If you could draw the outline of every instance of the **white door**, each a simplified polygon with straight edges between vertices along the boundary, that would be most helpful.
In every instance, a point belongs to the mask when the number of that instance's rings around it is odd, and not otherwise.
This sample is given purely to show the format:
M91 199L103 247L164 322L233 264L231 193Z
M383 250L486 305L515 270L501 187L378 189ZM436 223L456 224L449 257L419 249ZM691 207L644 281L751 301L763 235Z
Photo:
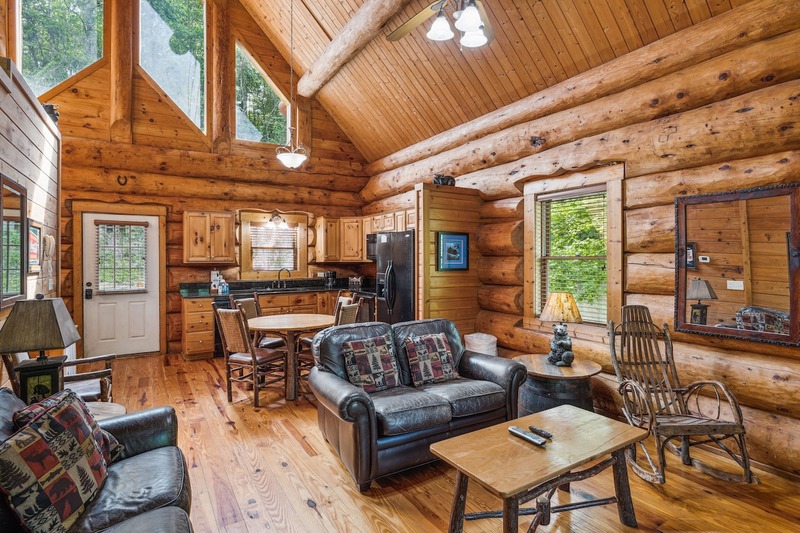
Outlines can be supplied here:
M111 353L126 354L156 352L160 350L159 291L159 217L92 213L83 213L84 355L89 356Z

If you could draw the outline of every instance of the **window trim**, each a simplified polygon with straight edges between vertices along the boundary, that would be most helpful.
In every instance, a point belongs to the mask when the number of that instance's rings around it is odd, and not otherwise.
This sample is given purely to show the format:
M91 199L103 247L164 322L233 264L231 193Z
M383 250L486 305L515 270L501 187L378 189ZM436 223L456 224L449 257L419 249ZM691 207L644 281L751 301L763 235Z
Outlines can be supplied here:
M277 279L279 272L267 271L252 271L250 227L252 223L266 223L275 212L279 214L289 223L298 223L298 236L297 240L298 254L297 270L290 271L290 275L294 277L307 277L308 273L308 215L304 213L283 213L279 211L258 212L250 211L241 211L240 216L240 269L241 279Z
M535 297L537 289L536 236L538 230L537 207L540 200L562 199L596 192L605 189L607 196L607 319L619 322L623 300L623 271L624 253L623 230L623 181L625 177L624 163L611 165L574 173L526 182L523 187L525 207L524 222L525 227L523 260L524 270L523 301L523 327L543 333L551 334L551 324L540 321L535 312ZM587 324L573 329L596 332L601 328L605 331L605 326Z

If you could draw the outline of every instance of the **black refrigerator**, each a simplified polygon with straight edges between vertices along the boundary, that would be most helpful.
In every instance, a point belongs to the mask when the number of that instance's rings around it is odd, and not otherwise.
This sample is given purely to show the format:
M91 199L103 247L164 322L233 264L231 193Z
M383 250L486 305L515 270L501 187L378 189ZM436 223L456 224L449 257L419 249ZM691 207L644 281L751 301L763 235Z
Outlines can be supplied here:
M414 231L377 233L375 248L376 274L376 313L378 322L395 323L415 320L415 260Z

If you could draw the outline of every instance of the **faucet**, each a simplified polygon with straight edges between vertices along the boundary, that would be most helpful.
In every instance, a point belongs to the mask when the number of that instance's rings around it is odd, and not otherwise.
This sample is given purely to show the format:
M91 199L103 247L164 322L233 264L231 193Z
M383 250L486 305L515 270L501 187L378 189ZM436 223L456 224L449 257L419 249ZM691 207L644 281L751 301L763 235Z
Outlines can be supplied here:
M278 272L278 278L277 280L278 284L278 288L280 288L281 280L281 275L282 271L286 271L289 278L291 277L291 273L289 269L284 267L285 268L281 268ZM286 283L284 280L283 287L284 288L286 288Z

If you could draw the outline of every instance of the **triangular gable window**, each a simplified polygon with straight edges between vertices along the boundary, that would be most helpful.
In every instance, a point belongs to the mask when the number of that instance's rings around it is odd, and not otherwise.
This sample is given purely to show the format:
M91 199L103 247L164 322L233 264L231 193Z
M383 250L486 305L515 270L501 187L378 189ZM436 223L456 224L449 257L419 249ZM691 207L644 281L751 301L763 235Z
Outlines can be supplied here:
M285 144L287 137L287 128L285 110L282 99L273 88L260 68L250 55L238 42L236 48L236 139L275 144Z

